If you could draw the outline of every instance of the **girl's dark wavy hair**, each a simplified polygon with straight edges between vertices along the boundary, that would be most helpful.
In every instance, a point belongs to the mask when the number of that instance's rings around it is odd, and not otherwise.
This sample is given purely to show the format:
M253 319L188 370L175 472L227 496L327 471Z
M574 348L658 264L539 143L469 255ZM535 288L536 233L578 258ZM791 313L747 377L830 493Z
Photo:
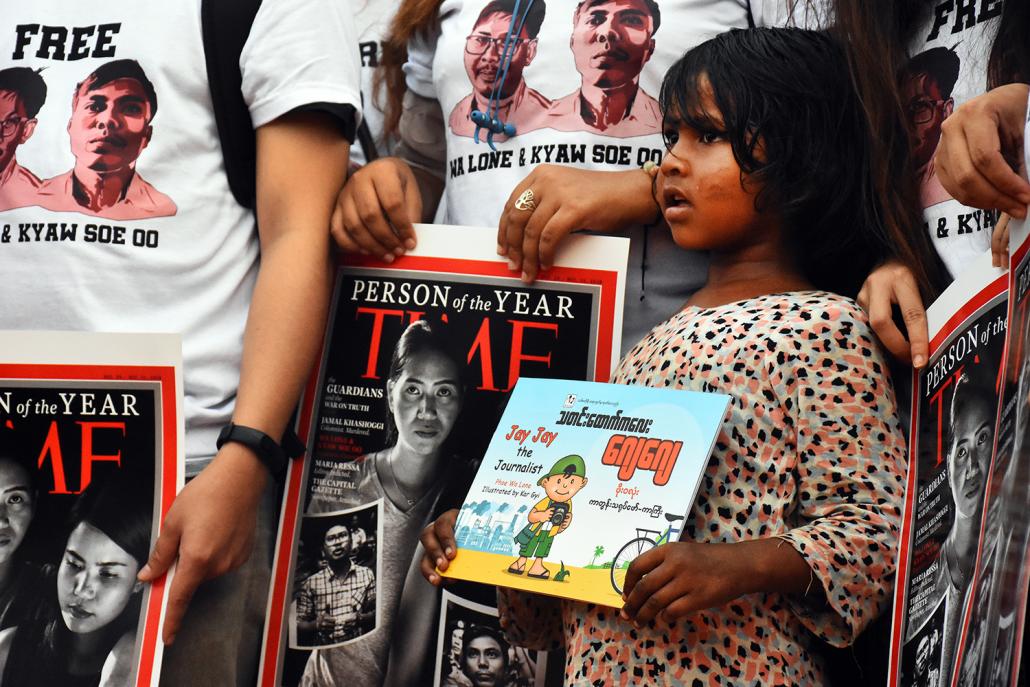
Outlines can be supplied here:
M778 213L799 268L815 287L854 297L871 270L889 255L890 233L884 222L884 209L870 168L869 141L874 135L850 81L844 51L827 32L793 28L760 28L725 32L687 52L666 74L660 93L660 105L669 125L679 121L698 131L724 133L741 170L741 183L759 186L755 201L757 211ZM709 91L718 112L706 112L704 98Z

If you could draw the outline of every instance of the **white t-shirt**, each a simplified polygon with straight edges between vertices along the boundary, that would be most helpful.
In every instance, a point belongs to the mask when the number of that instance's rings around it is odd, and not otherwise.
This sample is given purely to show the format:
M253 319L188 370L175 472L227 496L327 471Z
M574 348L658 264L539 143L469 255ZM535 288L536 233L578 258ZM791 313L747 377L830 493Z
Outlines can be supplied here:
M483 58L501 53L497 46L483 50L479 59L470 54L466 39L473 33L486 33L503 41L510 14L479 17L486 0L444 0L440 9L440 34L411 42L406 70L408 87L420 96L439 99L446 125L447 164L442 221L454 224L496 226L510 192L537 164L549 162L594 170L622 171L637 168L648 161L660 162L665 149L657 97L663 75L687 50L724 31L749 26L749 7L755 25L784 25L791 19L790 0L658 0L660 22L644 1L621 0L621 5L596 3L581 14L577 32L573 32L577 3L535 0L533 12L545 9L537 38L518 48L508 73L513 92L501 101L501 118L516 125L516 137L495 136L496 153L483 141L488 131L481 130L479 143L474 142L470 109L487 110L488 98L473 93L473 79L490 84L497 61ZM632 227L620 232L631 240L623 334L624 353L655 325L678 311L689 296L707 280L706 256L681 250L674 243L662 225L656 228ZM622 120L602 129L586 122L582 113L592 87L608 77L590 66L605 59L592 54L603 41L597 28L607 20L614 28L612 60L624 75L613 77L636 83L635 94ZM796 17L795 24L815 25L819 17ZM579 91L583 82L588 84L582 99Z
M932 157L940 137L940 125L956 107L986 91L988 58L1000 19L1003 0L987 0L973 3L935 3L927 24L922 28L910 50L911 59L903 84L903 101L915 134L915 159L919 170L924 222L936 249L954 278L971 259L989 249L994 226L999 216L997 211L967 207L950 197L935 175Z
M358 39L359 55L364 119L374 140L378 155L383 156L390 155L396 142L391 138L384 138L383 133L384 114L383 109L385 94L376 100L373 85L374 73L382 58L382 43L388 32L390 23L400 3L400 0L353 0L353 19ZM366 161L364 151L357 141L351 150L350 158L352 165L363 165Z
M0 329L179 332L183 335L187 463L191 474L214 454L217 431L231 417L238 383L243 330L260 257L253 214L236 203L229 190L209 92L201 31L201 0L155 3L132 0L111 0L100 5L69 0L35 0L29 3L7 3L0 23L0 69L26 67L40 71L47 93L30 136L24 136L25 122L20 123L16 163L39 181L0 187L0 269L6 280L0 295ZM264 0L240 58L244 95L256 128L300 106L323 102L360 108L355 41L346 5L334 0ZM125 191L97 204L86 191L99 172L135 168Z

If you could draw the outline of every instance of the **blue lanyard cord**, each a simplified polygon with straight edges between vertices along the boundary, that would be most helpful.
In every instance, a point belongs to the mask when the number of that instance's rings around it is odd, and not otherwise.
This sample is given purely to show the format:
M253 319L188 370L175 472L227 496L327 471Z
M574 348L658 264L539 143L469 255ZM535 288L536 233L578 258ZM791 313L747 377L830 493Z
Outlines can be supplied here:
M522 32L528 18L528 14L533 4L533 0L528 0L524 10L520 11L521 0L516 0L500 58L499 65L499 74L491 91L485 114L474 110L472 114L472 119L476 126L474 133L474 141L479 144L479 129L484 128L488 129L487 142L490 147L494 149L492 138L495 133L504 133L509 137L516 135L514 125L501 123L498 118L501 90L506 80L511 62L514 56L517 38Z
M500 92L506 80L509 68L516 49L516 40L512 37L517 37L521 34L534 0L528 0L524 11L520 13L520 0L516 0L508 30L505 39L500 62L501 70L499 77L495 82L488 106L488 113L493 120L499 110Z

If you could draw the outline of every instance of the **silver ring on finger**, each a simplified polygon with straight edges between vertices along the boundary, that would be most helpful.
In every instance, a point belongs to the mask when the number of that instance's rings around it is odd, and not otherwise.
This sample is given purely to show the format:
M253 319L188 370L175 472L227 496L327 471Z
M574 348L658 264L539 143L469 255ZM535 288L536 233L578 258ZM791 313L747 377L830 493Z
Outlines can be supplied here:
M514 207L519 210L532 212L536 207L534 191L528 188L515 200Z

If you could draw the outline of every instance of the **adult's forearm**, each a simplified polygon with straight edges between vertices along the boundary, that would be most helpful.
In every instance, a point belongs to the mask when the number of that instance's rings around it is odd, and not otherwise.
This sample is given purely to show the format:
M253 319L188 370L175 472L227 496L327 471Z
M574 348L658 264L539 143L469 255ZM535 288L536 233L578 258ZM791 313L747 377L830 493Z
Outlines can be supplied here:
M258 130L257 211L261 245L261 262L244 336L239 388L234 415L235 423L258 428L276 439L282 435L322 343L330 285L329 220L335 198L344 181L349 149L334 122L326 116L311 113L286 116Z

